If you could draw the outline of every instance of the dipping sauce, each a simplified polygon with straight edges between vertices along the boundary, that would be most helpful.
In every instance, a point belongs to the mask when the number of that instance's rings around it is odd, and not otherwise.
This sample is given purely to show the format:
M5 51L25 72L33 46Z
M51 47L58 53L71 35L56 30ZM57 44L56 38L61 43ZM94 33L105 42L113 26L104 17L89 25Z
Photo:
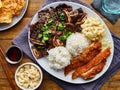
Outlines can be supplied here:
M19 48L15 47L11 47L6 54L8 58L12 61L19 61L21 57L21 50L20 52Z
M22 50L17 46L13 45L14 46L11 46L7 49L6 54L6 59L9 63L14 64L15 64L21 61L21 60L23 56Z

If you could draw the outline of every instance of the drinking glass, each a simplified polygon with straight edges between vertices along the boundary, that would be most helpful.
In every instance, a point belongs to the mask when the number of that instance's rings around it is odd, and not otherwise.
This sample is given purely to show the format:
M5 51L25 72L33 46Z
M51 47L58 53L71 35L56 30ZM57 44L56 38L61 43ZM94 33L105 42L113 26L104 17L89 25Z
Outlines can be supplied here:
M102 0L102 7L105 12L112 14L120 14L120 0Z

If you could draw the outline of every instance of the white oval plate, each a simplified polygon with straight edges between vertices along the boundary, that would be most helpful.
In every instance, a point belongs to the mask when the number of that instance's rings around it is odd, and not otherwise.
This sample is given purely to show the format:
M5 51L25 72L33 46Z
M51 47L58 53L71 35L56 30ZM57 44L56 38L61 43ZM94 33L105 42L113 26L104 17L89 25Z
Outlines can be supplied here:
M106 72L110 65L112 61L114 48L113 41L111 34L107 27L103 21L95 12L88 8L84 6L77 3L69 2L65 1L61 1L59 2L55 2L48 5L43 8L42 9L42 10L50 7L55 7L59 5L59 4L63 4L64 3L73 7L73 9L76 9L80 7L84 10L83 11L87 13L87 17L98 17L103 25L105 25L106 32L106 36L109 40L110 38L111 48L111 54L107 59L106 65L104 66L103 70L92 79L88 80L85 80L80 77L77 78L73 80L71 79L72 73L71 73L66 76L64 76L64 70L57 71L50 68L48 64L48 61L46 57L40 59L36 59L36 57L35 57L33 53L33 55L35 59L41 67L45 70L50 74L59 79L67 82L77 84L81 84L91 82L99 78L100 77ZM38 19L38 13L36 13L31 22L31 24L35 23ZM30 31L28 34L28 38L30 49L32 45L29 40L30 36ZM31 51L32 53L32 48Z
M0 31L6 30L14 26L15 25L21 20L25 13L27 9L29 0L25 0L25 5L22 10L20 15L16 16L14 16L12 22L9 24L0 24Z

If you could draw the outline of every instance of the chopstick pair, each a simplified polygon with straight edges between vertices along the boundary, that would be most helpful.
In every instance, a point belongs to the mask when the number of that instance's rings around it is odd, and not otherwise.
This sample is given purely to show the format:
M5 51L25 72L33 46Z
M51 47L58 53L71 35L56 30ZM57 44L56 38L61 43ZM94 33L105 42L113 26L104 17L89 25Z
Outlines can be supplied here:
M7 62L6 61L2 59L2 56L5 57L4 52L1 46L0 47L0 53L3 55L1 56L0 57L0 61L6 76L12 89L12 90L16 90L14 83L12 80L12 78L10 76L10 72L9 71L11 70L8 70L6 64L7 66ZM13 73L13 72L12 71L12 73Z

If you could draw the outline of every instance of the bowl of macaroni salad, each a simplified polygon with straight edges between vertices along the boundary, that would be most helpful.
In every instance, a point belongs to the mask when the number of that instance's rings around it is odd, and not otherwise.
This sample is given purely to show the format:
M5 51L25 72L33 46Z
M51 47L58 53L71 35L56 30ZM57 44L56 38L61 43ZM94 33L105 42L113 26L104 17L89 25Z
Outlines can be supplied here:
M33 63L27 62L29 63L25 63L19 66L16 71L15 74L15 80L18 87L23 90L34 90L38 88L42 82L43 76L42 69L41 71L40 67Z

